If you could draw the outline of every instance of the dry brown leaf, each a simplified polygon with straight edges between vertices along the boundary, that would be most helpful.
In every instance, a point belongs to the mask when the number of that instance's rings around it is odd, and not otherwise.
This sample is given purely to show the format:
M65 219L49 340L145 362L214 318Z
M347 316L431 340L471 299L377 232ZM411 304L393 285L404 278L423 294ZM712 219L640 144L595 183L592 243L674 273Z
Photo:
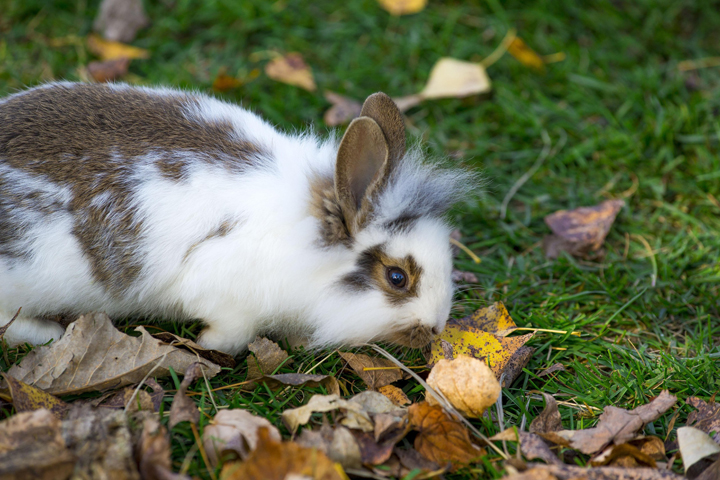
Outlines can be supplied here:
M500 394L501 389L500 385L491 369L484 362L466 355L458 355L454 360L440 359L432 369L427 379L427 384L442 393L453 406L465 416L470 417L480 417L488 407L496 402ZM429 390L425 399L431 406L439 403Z
M277 81L302 88L311 92L316 90L316 85L310 68L305 62L301 54L297 52L293 52L282 56L278 56L270 61L265 67L266 74L271 78Z
M267 375L272 375L278 367L284 363L288 357L288 353L281 349L278 344L266 338L256 337L255 341L248 345L248 350L252 353L247 357L248 369L247 381ZM286 363L291 363L291 360Z
M281 443L273 439L266 428L262 427L258 431L258 444L246 461L241 463L233 462L226 463L221 473L221 479L226 480L275 480L304 479L308 478L314 480L343 480L337 466L320 451L316 449L305 448L293 442L285 442Z
M611 445L589 462L593 466L603 466L608 465L627 468L636 468L640 467L657 468L655 460L651 457L630 443L616 445Z
M466 427L460 422L449 415L439 406L431 406L426 401L411 405L408 409L409 423L413 429L418 431L414 444L415 449L425 458L440 465L450 462L454 464L466 464L482 454L482 450L472 444Z
M532 433L544 433L562 430L562 425L561 418L556 401L553 396L543 393L546 405L542 412L532 421L529 427L529 431Z
M453 269L452 274L452 280L457 283L461 282L470 283L478 283L477 277L474 273L470 272L466 272L455 269Z
M523 455L529 460L540 459L549 464L562 464L559 458L551 451L549 447L539 436L532 433L522 431L518 431L515 427L511 427L489 438L492 441L514 441L520 443L520 449Z
M142 334L140 338L126 335L115 329L107 315L98 313L84 315L68 326L65 334L57 341L48 346L37 347L24 358L19 365L13 366L7 373L17 379L54 395L77 394L90 391L102 391L138 383L153 369L153 377L169 376L169 366L180 373L186 371L188 366L198 360L196 356L164 344L152 338L143 327L135 328ZM202 360L207 378L213 377L220 371L220 367L208 361Z
M216 364L222 367L233 368L237 365L233 356L221 351L206 349L193 341L168 332L159 332L151 335L156 339L160 340L166 344L191 352Z
M146 59L150 56L148 51L118 42L105 40L95 34L90 34L87 38L87 45L89 50L103 60L114 60L122 58L133 59Z
M404 407L412 403L402 389L393 385L387 385L382 387L378 388L378 392L382 394L388 398L395 405L399 407Z
M283 422L290 432L295 432L299 426L304 425L309 421L312 414L332 411L341 408L349 408L346 401L336 394L330 395L314 395L306 405L297 408L285 410L282 414L282 418Z
M558 444L567 445L586 454L595 454L601 451L611 443L618 445L632 440L647 423L654 421L674 405L677 399L665 390L650 403L636 408L630 411L612 406L605 407L604 412L600 417L596 427L583 430L564 430L553 432L539 433L543 438Z
M243 460L247 458L249 454L257 445L257 432L259 428L264 427L268 429L268 433L273 440L278 442L282 440L280 433L268 420L254 415L243 409L231 409L218 412L209 425L205 426L202 438L209 460L213 466L217 465L220 459L229 460L236 458Z
M580 207L570 211L561 210L545 217L545 222L555 234L547 237L543 240L545 253L548 258L556 258L561 251L566 251L572 255L583 256L599 251L619 211L624 205L624 200L608 200L592 207Z
M151 394L142 389L138 389L134 386L129 386L124 388L120 391L107 397L103 397L100 402L91 402L91 404L102 408L123 409L128 406L128 413L133 413L139 411L159 411L159 404L156 405Z
M400 441L403 437L392 437L381 442L377 441L372 433L359 431L353 431L352 434L360 448L362 464L375 466L386 462L392 454L396 443Z
M17 413L32 411L42 409L47 409L58 418L62 418L70 407L69 405L58 398L32 386L18 380L7 374L1 374L7 386L7 394L4 393L4 389L0 387L0 397L12 402Z
M342 125L359 116L362 108L362 104L356 100L343 96L331 91L327 90L324 93L325 99L333 105L325 112L324 117L325 124L332 127Z
M451 98L457 98L489 92L491 88L491 82L484 68L480 64L462 61L452 58L446 57L440 59L432 68L428 81L424 88L419 94L424 99Z
M76 456L67 448L61 433L61 421L46 408L34 411L22 412L0 422L0 479L66 480L73 472Z
M321 386L325 387L328 392L339 395L340 391L339 384L336 378L328 375L312 374L306 374L295 373L289 374L266 375L256 379L256 383L265 383L270 389L275 390L287 386L303 386L314 387Z
M212 90L219 92L223 92L235 89L241 86L243 82L240 80L221 71L215 78L212 85Z
M709 434L715 432L713 436L714 441L720 444L720 403L717 403L713 400L706 402L696 397L690 397L686 399L686 403L697 409L689 414L687 420L687 426L691 426Z
M502 302L497 302L491 306L478 310L471 315L460 319L451 319L441 334L436 336L432 344L429 363L432 365L441 359L445 358L449 349L445 342L452 347L454 357L462 354L485 360L499 380L504 373L503 386L510 386L529 359L534 351L529 347L523 348L524 343L531 339L533 334L511 337L506 336L517 328Z
M407 410L402 409L387 413L379 413L374 415L374 439L379 442L396 437L403 438L407 432L409 427L407 414Z
M555 364L539 373L538 376L541 377L546 376L559 371L566 371L565 367L561 364L559 363L555 363Z
M677 433L677 439L680 453L682 456L685 473L689 474L690 469L703 460L709 457L714 457L710 463L714 462L720 452L720 446L706 433L696 428L687 426L678 428ZM701 470L710 465L706 465L699 470ZM689 475L692 479L696 475Z
M420 474L413 478L434 478L447 471L447 465L441 468L438 464L432 461L425 459L420 453L413 449L401 449L396 447L393 454L397 455L401 464L409 472L403 472L403 477L414 470L420 470ZM426 475L431 472L435 475Z
M73 405L62 425L63 436L68 447L77 454L78 460L75 466L73 478L84 479L98 478L119 479L140 479L133 453L133 443L125 412L119 410L97 409L89 405Z
M427 0L378 0L381 6L390 13L395 16L414 14L423 10L427 4Z
M636 468L630 469L618 467L602 467L588 468L566 465L547 465L535 463L530 463L526 466L530 468L520 476L516 476L504 477L503 480L514 480L518 479L527 480L543 480L554 477L560 480L684 480L684 477L676 474L669 470L644 468ZM547 474L554 476L549 478Z
M526 66L537 70L541 72L545 70L545 63L542 58L533 50L519 37L515 37L508 46L507 51L521 63Z
M362 354L355 354L348 352L339 352L339 354L365 383L369 389L374 390L394 382L402 379L402 370L389 360L384 358L375 358ZM377 369L378 367L382 370L364 370L367 369Z
M141 0L103 0L100 6L98 14L93 24L94 30L101 33L103 37L109 40L121 42L131 42L135 37L137 31L145 27L149 24L149 20L144 11Z
M135 417L136 421L141 421L142 429L139 440L135 446L135 457L142 480L190 480L189 476L172 473L171 452L170 443L167 431L160 423L156 414L142 412Z
M362 463L360 448L355 438L348 428L340 426L331 427L325 423L319 430L311 430L307 429L303 430L297 441L298 445L308 448L318 449L324 453L333 461L339 463L345 468L360 468Z
M202 365L198 363L194 363L189 366L185 372L184 377L178 390L173 399L170 411L168 427L171 429L180 422L187 421L193 424L197 425L200 417L200 413L197 406L187 395L187 390L191 384L195 382L197 379L202 377Z
M720 458L719 458L701 473L695 480L716 480L720 479Z

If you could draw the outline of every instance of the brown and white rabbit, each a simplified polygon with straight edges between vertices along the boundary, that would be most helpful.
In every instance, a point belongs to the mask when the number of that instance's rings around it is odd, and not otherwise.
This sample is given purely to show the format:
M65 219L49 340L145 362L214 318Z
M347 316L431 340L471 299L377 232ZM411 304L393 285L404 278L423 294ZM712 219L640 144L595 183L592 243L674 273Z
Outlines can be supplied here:
M371 95L341 140L321 140L313 134L288 135L277 130L247 110L204 95L168 89L55 82L0 99L0 325L5 325L21 306L21 315L5 334L9 342L43 343L61 336L64 328L42 317L102 310L115 318L139 315L182 320L201 319L208 325L198 340L202 346L236 354L259 333L306 338L311 347L384 340L419 347L444 328L452 300L450 228L444 219L447 209L468 190L469 173L426 164L418 147L406 152L403 118L392 100L382 92Z

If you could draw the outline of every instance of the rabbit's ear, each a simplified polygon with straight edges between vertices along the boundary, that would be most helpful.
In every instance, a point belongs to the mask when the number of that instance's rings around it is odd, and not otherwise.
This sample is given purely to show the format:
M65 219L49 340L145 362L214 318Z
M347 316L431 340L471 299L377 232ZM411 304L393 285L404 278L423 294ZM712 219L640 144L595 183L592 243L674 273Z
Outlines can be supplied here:
M335 190L342 212L345 224L351 236L364 226L371 208L371 195L378 190L379 184L385 184L388 172L388 165L389 147L382 129L375 120L363 116L352 121L343 137L338 150L335 174Z
M396 104L389 96L382 92L378 92L367 97L363 105L360 115L373 119L380 127L387 141L389 150L389 160L393 166L402 158L405 152L406 141L405 128L403 117Z

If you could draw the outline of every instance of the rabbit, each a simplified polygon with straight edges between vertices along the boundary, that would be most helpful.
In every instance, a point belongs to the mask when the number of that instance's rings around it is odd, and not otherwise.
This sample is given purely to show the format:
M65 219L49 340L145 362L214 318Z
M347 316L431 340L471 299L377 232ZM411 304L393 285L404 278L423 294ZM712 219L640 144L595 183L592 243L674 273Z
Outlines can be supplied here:
M310 349L380 341L420 348L442 331L449 316L454 290L447 210L472 190L471 172L428 162L419 146L406 150L404 119L393 100L382 92L369 96L339 142L335 136L323 140L313 133L284 134L250 111L203 94L163 88L60 82L43 85L0 99L0 325L5 325L22 308L4 338L12 345L24 342L40 344L59 339L65 330L48 316L103 311L115 319L137 316L186 321L201 319L206 326L197 339L200 346L238 355L259 334L303 339Z

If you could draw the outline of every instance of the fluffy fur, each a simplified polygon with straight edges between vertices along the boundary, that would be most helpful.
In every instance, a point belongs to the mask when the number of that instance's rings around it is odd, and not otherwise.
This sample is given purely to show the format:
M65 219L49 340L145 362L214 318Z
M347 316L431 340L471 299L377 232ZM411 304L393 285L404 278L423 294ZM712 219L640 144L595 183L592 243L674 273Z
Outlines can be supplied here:
M404 133L389 132L401 117L382 99L369 100L373 138L387 139L376 151L391 153L373 177L365 198L343 203L337 185L338 142L309 135L289 135L279 132L251 112L203 95L164 89L58 83L35 88L0 100L0 326L7 323L20 306L23 312L4 337L11 342L43 343L60 337L64 328L42 317L101 310L116 318L138 315L186 320L201 319L208 325L199 342L207 347L237 354L259 333L306 338L313 347L387 340L418 347L444 328L452 300L450 229L443 218L447 209L467 190L468 174L426 164L419 148L404 154ZM409 269L409 286L400 290L389 284L383 272L397 264ZM346 148L351 166L363 160L348 139ZM347 208L365 212L351 223Z

